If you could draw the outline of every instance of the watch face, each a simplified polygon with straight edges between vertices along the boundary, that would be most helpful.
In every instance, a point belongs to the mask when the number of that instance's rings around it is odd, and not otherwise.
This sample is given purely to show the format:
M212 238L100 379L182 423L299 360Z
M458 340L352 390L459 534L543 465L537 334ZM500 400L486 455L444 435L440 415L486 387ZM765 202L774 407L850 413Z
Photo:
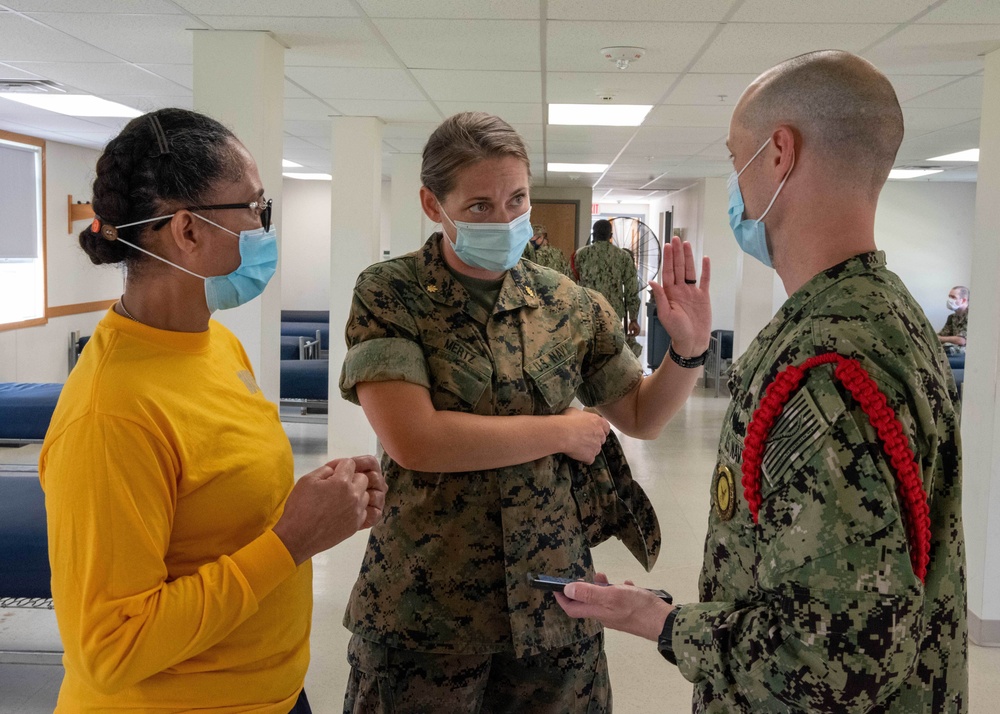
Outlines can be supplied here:
M727 521L731 519L734 514L736 497L735 480L731 470L726 465L720 465L717 471L713 496L715 511L720 520Z

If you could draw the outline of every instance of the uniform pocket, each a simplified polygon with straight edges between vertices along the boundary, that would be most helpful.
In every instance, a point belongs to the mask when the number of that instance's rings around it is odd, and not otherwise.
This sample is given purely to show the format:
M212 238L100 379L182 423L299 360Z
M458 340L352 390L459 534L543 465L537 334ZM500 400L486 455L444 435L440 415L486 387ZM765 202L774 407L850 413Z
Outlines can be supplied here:
M526 364L525 372L548 407L550 413L558 413L567 408L575 397L582 380L576 346L572 339L567 339L541 356Z
M449 341L445 348L433 348L427 358L430 374L432 400L436 409L469 412L478 404L492 382L493 367L488 358L473 353L467 349L449 349L453 341Z

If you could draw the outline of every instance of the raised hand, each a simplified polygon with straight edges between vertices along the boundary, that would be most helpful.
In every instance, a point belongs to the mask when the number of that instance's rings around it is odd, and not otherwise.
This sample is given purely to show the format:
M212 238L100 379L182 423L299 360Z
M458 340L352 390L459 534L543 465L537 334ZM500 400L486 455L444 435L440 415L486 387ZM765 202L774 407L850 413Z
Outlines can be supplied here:
M710 279L710 261L707 256L703 258L700 285L697 279L695 262L691 245L674 236L664 249L661 283L650 281L649 285L657 307L658 319L670 337L674 351L682 357L696 357L707 350L711 334L711 305L709 293Z

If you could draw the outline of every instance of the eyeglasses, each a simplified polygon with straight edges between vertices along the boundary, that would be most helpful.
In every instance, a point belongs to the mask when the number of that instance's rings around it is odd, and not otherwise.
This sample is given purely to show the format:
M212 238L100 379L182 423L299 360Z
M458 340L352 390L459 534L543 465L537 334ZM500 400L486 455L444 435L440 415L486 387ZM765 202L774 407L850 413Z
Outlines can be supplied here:
M190 206L185 209L190 211L207 210L242 209L250 209L259 213L261 224L265 231L269 231L271 225L272 205L272 199L260 199L262 200L245 203L238 203ZM165 226L171 220L172 216L163 219L152 226L153 230L158 230Z

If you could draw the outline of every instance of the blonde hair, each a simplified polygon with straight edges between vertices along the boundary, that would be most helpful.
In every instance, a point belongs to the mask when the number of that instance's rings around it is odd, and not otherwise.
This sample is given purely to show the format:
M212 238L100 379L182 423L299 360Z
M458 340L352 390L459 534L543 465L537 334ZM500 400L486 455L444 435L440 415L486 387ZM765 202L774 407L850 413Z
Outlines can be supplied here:
M421 170L421 180L424 186L440 200L449 194L454 187L455 175L464 167L484 159L511 156L523 161L530 177L530 164L525 143L519 134L506 122L500 118L483 112L465 112L448 117L432 134L424 148Z

